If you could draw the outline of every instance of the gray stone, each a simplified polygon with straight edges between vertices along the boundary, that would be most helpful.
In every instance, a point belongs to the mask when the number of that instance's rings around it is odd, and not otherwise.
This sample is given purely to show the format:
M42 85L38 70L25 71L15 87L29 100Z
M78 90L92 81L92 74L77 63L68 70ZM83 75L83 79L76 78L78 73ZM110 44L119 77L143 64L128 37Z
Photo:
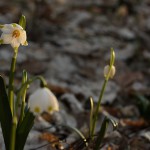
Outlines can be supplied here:
M53 115L53 118L56 124L61 125L69 126L72 127L76 127L77 126L77 122L73 115L72 115L64 110L60 110L59 112L55 112Z
M80 23L89 19L92 17L91 14L85 11L75 11L71 13L70 12L69 19L70 17L69 22L69 24L67 26L70 28L77 28Z
M136 37L133 31L132 31L127 28L122 28L118 30L118 29L115 30L119 32L118 33L120 37L120 38L124 38L126 40L135 40L135 36Z
M76 70L77 69L71 57L70 57L66 55L56 55L56 57L55 55L49 64L48 63L48 68L45 76L49 78L51 77L55 78L54 77L58 79L67 80L65 81L69 80L71 74L73 74Z
M150 142L150 131L144 131L140 133L140 137L141 136L145 138Z
M33 127L34 130L46 130L50 132L55 132L56 131L55 127L54 127L48 122L41 117L39 116L35 119L35 123Z
M83 112L83 108L81 102L79 102L73 94L65 93L67 94L62 95L61 98L60 98L62 102L67 103L69 106L71 111L76 114Z

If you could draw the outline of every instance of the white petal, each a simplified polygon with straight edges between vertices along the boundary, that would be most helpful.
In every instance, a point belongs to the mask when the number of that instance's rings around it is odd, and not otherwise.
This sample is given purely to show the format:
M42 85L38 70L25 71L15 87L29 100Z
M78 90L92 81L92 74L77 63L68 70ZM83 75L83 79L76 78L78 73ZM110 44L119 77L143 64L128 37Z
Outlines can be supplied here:
M11 44L12 47L15 48L20 46L20 44L16 38L13 38L10 44Z
M104 67L104 77L107 77L109 72L109 69L110 71L109 77L112 78L114 77L112 76L114 76L116 71L115 66L112 66L111 71L110 68L110 66L108 65Z
M35 107L39 107L42 112L44 111L45 107L45 99L43 102L43 97L45 97L45 93L42 93L44 92L40 89L36 90L29 98L29 99L28 103L31 111L34 112Z
M14 23L16 24L14 24L16 29L18 29L23 30L22 26L19 26L21 25Z
M26 38L26 32L24 30L20 30L20 35L18 39L18 43L19 41L23 46L25 44Z
M109 71L110 66L108 65L104 67L104 77L106 77Z
M3 28L1 28L2 32L7 34L11 34L13 30L14 29L12 24L5 24Z
M111 76L109 77L113 78L116 72L116 70L115 66L112 66L111 72Z
M31 111L34 112L35 107L39 107L41 111L42 112L46 111L49 112L49 108L51 107L52 108L50 112L51 114L54 111L58 111L59 109L59 105L57 100L53 93L47 88L41 88L37 90L29 97L29 99L28 103Z
M3 44L10 44L11 43L13 38L12 39L12 34L2 34L1 37L2 41L3 39Z
M49 101L48 105L49 104L47 107L47 111L48 110L50 106L52 109L52 111L59 111L59 104L57 98L55 96L49 89L45 88L45 92L47 92Z

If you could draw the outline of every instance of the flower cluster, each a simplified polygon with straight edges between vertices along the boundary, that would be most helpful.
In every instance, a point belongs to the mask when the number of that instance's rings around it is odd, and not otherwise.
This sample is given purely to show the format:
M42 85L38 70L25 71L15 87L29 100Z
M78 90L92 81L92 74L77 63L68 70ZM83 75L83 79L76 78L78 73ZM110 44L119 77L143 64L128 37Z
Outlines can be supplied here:
M51 113L54 111L58 111L59 109L59 105L57 99L51 91L47 88L40 88L32 94L31 95L29 98L29 103L30 111L34 113L35 115L40 114L45 111ZM25 46L28 45L27 40L26 32L21 25L14 23L10 24L0 25L0 28L2 32L2 34L0 38L1 44L10 44L14 49L19 47L20 45L20 44Z
M7 89L3 78L0 74L0 127L1 125L6 150L23 150L26 142L27 137L34 123L34 118L35 120L36 115L40 115L43 112L53 113L55 111L59 111L59 104L57 99L51 91L47 88L47 84L45 80L42 76L38 76L28 79L26 70L23 70L22 75L22 82L20 87L15 87L14 82L16 63L18 53L18 49L20 45L26 46L28 45L26 31L25 32L26 21L25 16L22 15L19 21L19 24L16 24L16 23L0 25L0 29L2 33L0 37L0 44L10 44L14 50L9 73L8 87ZM29 88L30 84L34 82L36 80L40 80L41 82L41 86L42 87L37 90L30 96L28 102L28 106L26 103L26 97L27 89ZM21 109L18 108L21 107ZM13 90L16 89L18 90Z

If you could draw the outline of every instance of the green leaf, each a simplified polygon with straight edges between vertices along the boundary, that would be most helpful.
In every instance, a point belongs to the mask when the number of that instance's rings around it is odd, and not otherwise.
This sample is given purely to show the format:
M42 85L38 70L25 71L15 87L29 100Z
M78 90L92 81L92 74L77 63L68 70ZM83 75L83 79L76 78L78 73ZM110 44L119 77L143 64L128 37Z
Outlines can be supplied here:
M0 40L0 44L3 44L3 40L1 38Z
M7 150L9 149L9 143L11 142L9 142L11 130L12 118L11 110L10 107L8 99L6 92L4 81L1 75L0 78L0 121L2 129L4 139L5 145Z
M26 19L24 15L22 15L19 21L19 25L22 26L22 27L25 31L26 23Z
M90 114L90 136L94 136L92 134L92 129L94 128L93 125L93 120L94 108L94 104L93 99L94 98L90 97L90 103L91 107Z
M81 131L74 127L68 126L69 125L60 124L58 125L54 125L56 126L60 126L65 128L71 131L73 131L82 139L85 144L86 147L88 147L88 142L86 138ZM46 128L44 129L47 129L52 128L50 127Z
M34 123L35 116L29 111L29 108L28 110L25 114L25 116L23 120L20 125L17 126L16 141L18 144L16 144L16 146L15 150L23 150L27 137Z
M116 120L110 119L109 120L113 127L113 130L116 130L118 127L118 122L114 121Z
M106 116L103 121L102 125L98 134L97 141L96 139L96 144L94 148L94 150L99 150L99 148L103 139L105 135L105 133L107 129L109 122L109 120Z
M116 130L118 126L118 123L112 119L105 117L102 123L102 125L99 132L95 143L96 143L95 146L94 150L99 150L101 144L106 132L109 122L112 124L113 128L113 130Z
M87 141L85 137L82 133L83 132L81 132L76 128L70 126L64 125L65 126L68 128L69 128L77 133L85 143L86 148L88 145Z
M1 24L0 23L0 28L3 28L5 26Z
M136 96L138 99L137 103L138 107L139 110L141 115L146 119L150 119L150 114L149 116L150 112L150 100L148 99L144 96L140 94L136 94Z

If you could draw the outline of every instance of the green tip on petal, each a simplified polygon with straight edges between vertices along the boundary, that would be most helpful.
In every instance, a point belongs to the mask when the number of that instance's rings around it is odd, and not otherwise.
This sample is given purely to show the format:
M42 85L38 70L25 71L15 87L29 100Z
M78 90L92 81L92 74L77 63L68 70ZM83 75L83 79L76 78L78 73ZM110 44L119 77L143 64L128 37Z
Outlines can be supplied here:
M5 25L1 25L0 23L0 28L3 28L4 26Z
M19 25L22 26L22 27L25 31L26 23L26 19L24 15L22 15L19 21Z
M12 23L13 27L16 27L16 23Z
M28 42L26 40L24 44L22 45L27 46L28 46Z
M0 40L0 44L3 44L3 40L1 38Z

